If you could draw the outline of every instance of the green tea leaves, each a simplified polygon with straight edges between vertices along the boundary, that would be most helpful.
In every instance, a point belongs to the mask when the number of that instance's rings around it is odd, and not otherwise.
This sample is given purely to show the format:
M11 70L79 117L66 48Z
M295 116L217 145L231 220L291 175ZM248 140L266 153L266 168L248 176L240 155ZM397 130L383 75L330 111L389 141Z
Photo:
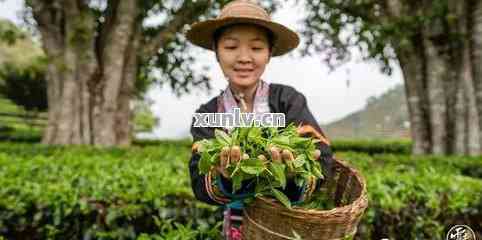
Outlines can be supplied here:
M221 130L217 129L215 129L215 135L216 139L220 142L225 146L230 146L232 142L232 140L230 136L228 134Z
M212 165L211 162L211 157L208 152L203 152L202 151L201 156L199 163L199 169L202 174L207 174L210 169ZM215 156L214 154L213 156Z
M273 195L280 201L284 201L283 205L290 206L286 196L280 191L274 188L286 189L288 178L293 179L298 187L302 187L306 180L311 177L322 178L323 176L319 162L312 156L317 142L311 138L302 137L298 135L296 126L292 124L283 129L254 127L242 127L233 129L230 134L218 129L215 130L215 138L208 140L202 140L198 142L199 146L198 150L201 154L201 158L199 164L199 171L204 174L217 165L220 161L220 154L223 148L230 148L239 147L242 158L239 162L232 162L227 166L226 170L231 179L233 193L242 188L242 183L246 180L252 179L256 181L255 190L255 195ZM275 147L279 153L272 152L271 147ZM273 158L272 153L278 155Z
M278 190L274 188L272 188L271 191L274 197L279 201L285 206L288 208L291 208L291 203L289 199L285 194Z
M324 179L322 178L324 178L321 172L321 167L319 163L320 162L314 162L312 166L312 171L313 175L314 175L318 178Z
M293 162L295 168L298 168L304 165L306 160L306 156L302 154L303 155L298 155L294 161Z
M286 179L285 170L285 166L284 164L276 163L270 163L270 167L269 168L273 174L276 181L279 182L280 185L283 189L286 188Z
M262 173L265 169L263 162L257 159L248 159L240 162L240 167L242 171L248 174L254 175L258 175Z
M261 128L254 127L250 129L248 134L248 138L255 141L260 139L258 138L261 138Z

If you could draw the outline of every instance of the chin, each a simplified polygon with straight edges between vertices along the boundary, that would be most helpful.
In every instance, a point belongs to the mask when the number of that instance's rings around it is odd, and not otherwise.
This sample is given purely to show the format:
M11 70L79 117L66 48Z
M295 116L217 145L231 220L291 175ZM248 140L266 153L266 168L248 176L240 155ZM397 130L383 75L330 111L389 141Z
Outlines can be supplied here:
M251 87L256 85L258 81L257 80L249 79L235 79L230 83L238 87L242 88L246 88Z

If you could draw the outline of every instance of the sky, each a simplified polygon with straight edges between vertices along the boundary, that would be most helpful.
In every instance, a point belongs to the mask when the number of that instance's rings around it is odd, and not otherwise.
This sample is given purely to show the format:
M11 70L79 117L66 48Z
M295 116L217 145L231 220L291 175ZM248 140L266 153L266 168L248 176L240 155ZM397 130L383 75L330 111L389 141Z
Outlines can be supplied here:
M363 62L357 58L360 54L355 53L352 61L332 71L321 61L322 56L315 56L299 58L289 55L272 58L262 77L265 82L290 85L305 95L309 108L318 122L325 124L342 118L347 115L364 107L369 96L378 96L397 85L403 82L403 76L397 66L390 77L381 73L377 64L372 62ZM193 47L191 51L195 51L196 61L206 63L210 66L209 76L212 88L211 92L195 89L188 95L182 95L179 99L168 86L153 86L146 95L153 100L152 111L160 119L160 123L151 134L146 134L142 137L157 138L184 138L190 136L189 130L193 114L198 107L209 100L227 87L227 81L224 77L218 65L212 52ZM287 3L276 14L272 16L273 20L285 25L296 31L300 29L299 20L304 13L303 9ZM16 23L21 23L20 11L23 5L23 0L0 0L0 18L6 18ZM349 78L349 86L346 82Z

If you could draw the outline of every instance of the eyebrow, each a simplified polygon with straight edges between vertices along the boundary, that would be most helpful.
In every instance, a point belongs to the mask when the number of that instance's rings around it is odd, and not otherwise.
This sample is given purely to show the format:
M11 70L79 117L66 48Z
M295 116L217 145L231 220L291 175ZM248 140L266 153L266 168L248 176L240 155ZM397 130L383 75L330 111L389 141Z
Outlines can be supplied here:
M224 37L225 40L228 40L239 41L239 39L229 36ZM256 37L250 40L251 41L263 41L263 39L259 37Z

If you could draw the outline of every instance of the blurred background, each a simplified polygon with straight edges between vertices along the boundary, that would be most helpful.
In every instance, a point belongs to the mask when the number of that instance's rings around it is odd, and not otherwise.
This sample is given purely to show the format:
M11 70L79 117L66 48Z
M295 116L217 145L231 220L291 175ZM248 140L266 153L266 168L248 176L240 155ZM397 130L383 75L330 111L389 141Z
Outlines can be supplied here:
M356 136L358 120L346 119L353 122L355 128L348 133L344 132L345 126L341 127L341 120L352 114L365 108L368 102L392 89L403 89L402 75L399 68L395 63L392 75L383 74L379 66L374 61L363 61L362 55L358 49L352 47L349 52L354 56L341 66L332 70L323 60L326 54L322 52L311 55L300 56L302 49L291 55L273 59L263 77L264 81L291 85L307 96L309 107L321 124L329 125L325 128L334 128L338 130L330 130L330 135L338 136L342 133L346 137ZM138 136L144 138L186 138L190 137L189 129L193 112L199 107L200 103L204 103L226 88L227 84L215 59L213 53L189 45L183 53L194 58L191 71L202 73L209 79L210 89L194 86L186 87L180 95L175 94L180 88L173 89L168 83L169 79L153 67L151 75L154 82L140 90L138 100L146 104L153 117L159 120L149 128L139 132ZM302 5L291 1L279 5L272 18L300 32L303 28L303 20L307 14ZM26 27L24 3L20 1L4 1L1 13L5 23L9 22L15 24L17 28L25 30L31 29ZM32 42L34 51L39 55L43 55L40 32L36 29L29 32L27 42ZM144 20L144 26L162 25L165 20L160 14L153 14ZM3 59L22 55L22 50L14 51L24 47L18 46L4 46L12 52ZM396 120L399 124L396 130L409 129L402 123L408 120L406 107L402 111L406 115ZM385 120L377 116L376 122L381 126L386 125ZM403 96L400 96L400 104L405 105ZM203 72L203 67L209 67L209 71ZM361 137L372 131L368 131L359 135ZM386 112L382 114L389 115L393 113ZM187 81L174 79L180 85L179 81ZM175 104L176 108L169 108Z
M110 0L47 1L37 0L0 0L0 176L0 235L8 239L217 239L220 217L217 208L196 201L192 195L187 167L190 156L191 135L189 131L194 111L228 86L212 53L187 43L183 35L192 23L215 16L228 1ZM272 59L262 78L267 82L291 85L306 96L310 110L333 143L336 156L356 166L367 179L370 204L355 239L442 239L453 224L467 224L481 237L482 219L482 0L353 0L347 1L327 0L258 1L271 13L274 20L288 26L300 34L301 44L293 53Z

